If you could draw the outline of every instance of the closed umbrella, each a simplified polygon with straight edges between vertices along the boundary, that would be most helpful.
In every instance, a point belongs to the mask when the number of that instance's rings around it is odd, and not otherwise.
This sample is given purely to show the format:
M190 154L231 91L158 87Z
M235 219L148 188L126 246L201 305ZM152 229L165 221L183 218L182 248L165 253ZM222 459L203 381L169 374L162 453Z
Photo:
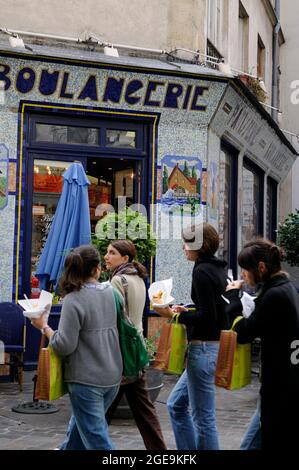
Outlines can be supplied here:
M91 237L90 215L89 211L88 190L89 181L81 164L73 162L63 175L63 188L52 223L48 236L37 267L36 274L40 281L40 287L45 290L49 283L53 283L55 291L63 269L64 261L66 255L70 249L81 245L90 243Z

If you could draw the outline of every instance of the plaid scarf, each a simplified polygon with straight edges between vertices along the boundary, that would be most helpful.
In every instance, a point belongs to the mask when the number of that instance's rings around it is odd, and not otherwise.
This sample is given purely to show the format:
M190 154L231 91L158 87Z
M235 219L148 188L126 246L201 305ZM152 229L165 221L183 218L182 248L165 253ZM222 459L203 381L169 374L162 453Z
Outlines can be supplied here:
M138 272L133 263L124 263L126 264L122 264L116 267L112 273L111 272L110 280L116 275L126 274L127 275L134 275L138 274Z

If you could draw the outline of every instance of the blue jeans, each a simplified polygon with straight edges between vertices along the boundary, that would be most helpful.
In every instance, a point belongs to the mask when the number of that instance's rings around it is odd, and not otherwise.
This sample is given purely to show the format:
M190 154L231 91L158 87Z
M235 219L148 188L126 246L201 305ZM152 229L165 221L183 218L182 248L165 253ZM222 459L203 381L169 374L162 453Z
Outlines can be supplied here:
M240 450L261 450L261 437L260 406L258 406L251 420L248 428L243 438L240 446Z
M215 401L215 373L219 344L206 342L201 344L189 344L186 370L185 370L168 398L167 405L173 429L178 450L219 450L218 436L216 424Z
M68 427L66 438L60 449L63 450L113 450L114 448L108 433L108 426L105 418L105 414L118 392L119 386L109 387L93 387L76 383L68 383L68 388L73 412Z

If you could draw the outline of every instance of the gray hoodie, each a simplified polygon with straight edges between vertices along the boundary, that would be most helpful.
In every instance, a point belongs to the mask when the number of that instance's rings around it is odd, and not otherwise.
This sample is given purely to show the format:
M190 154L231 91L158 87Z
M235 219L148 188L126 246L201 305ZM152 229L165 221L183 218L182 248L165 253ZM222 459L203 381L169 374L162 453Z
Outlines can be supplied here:
M97 283L95 288L82 287L80 291L74 291L64 297L59 327L52 337L50 343L54 351L59 355L64 357L64 378L66 382L72 382L101 387L107 387L119 384L122 376L122 359L119 344L116 309L114 300L112 287L108 283L101 284Z

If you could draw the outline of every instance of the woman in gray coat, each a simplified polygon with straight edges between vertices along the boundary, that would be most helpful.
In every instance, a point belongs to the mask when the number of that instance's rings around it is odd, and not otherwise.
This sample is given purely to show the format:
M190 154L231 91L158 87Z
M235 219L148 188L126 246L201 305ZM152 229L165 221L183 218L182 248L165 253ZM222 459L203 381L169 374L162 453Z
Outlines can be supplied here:
M73 249L65 259L65 269L60 284L63 303L58 331L53 331L47 324L47 314L42 315L38 320L32 320L32 324L41 330L47 337L51 346L56 353L64 358L65 373L63 378L67 384L73 412L69 425L66 440L61 446L61 450L110 450L114 448L109 436L105 413L117 394L122 374L122 359L119 345L116 310L112 287L106 283L101 285L98 281L101 271L99 253L93 246L87 245Z

